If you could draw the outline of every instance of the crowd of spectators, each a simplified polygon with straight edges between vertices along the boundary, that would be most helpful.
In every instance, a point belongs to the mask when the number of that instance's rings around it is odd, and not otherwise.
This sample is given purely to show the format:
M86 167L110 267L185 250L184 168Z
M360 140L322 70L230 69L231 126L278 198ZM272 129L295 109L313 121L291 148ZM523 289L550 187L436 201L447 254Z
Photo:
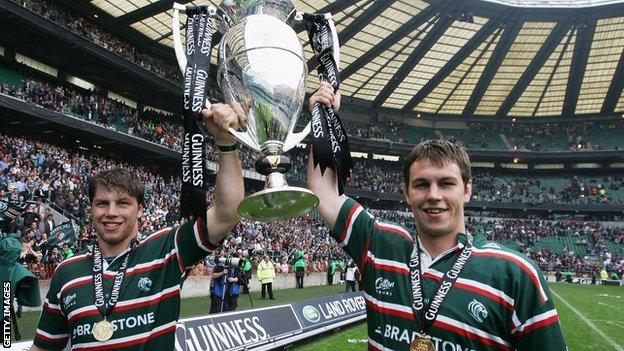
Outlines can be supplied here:
M20 98L37 105L59 112L72 115L176 150L181 151L183 129L178 116L165 115L154 111L145 110L140 112L119 102L94 92L81 93L68 87L55 86L29 79L21 86L0 85L0 92ZM480 170L474 169L474 200L511 202L528 201L535 203L560 203L593 204L624 203L624 200L618 190L624 187L624 176L606 176L600 181L589 182L581 177L575 176L565 176L566 183L558 187L544 184L534 177L517 175L512 177L507 177ZM396 162L364 159L355 159L353 177L346 185L353 189L392 194L401 194L403 190L400 165ZM293 170L286 175L291 179L305 181L305 170L308 155L305 150L295 149L288 154L293 162ZM241 148L241 152L244 168L253 170L257 155L247 148ZM209 161L216 161L217 153L213 152L214 146L209 144L207 153Z
M163 226L179 224L181 219L178 209L180 182L173 176L160 175L158 170L103 158L97 155L74 152L42 142L1 135L0 140L0 200L5 202L34 200L11 229L22 237L23 247L22 261L42 278L49 277L51 264L56 264L69 255L82 250L94 239L94 231L89 222L89 202L87 192L87 183L91 175L113 166L120 166L133 169L146 185L146 207L141 222L141 233L149 233ZM557 268L587 271L585 255L601 257L610 253L610 244L622 248L624 244L624 230L620 228L607 228L598 223L567 221L552 222L524 220L499 220L488 223L469 221L469 231L483 231L489 238L503 242L511 242L542 264L546 264L543 269ZM321 272L327 269L329 260L343 258L344 254L329 236L320 218L311 213L285 222L258 222L243 220L233 229L224 243L224 250L233 250L238 247L249 248L268 254L278 264L278 271L290 273L294 250L303 250L306 254L308 272ZM47 237L54 224L46 224L50 213L48 204L78 222L81 226L77 242L71 247L46 247ZM562 252L556 253L546 248L531 252L531 247L546 237L575 238L579 240L577 247L586 247L584 253L565 248ZM409 227L413 226L412 214L393 211L372 211L377 217ZM609 268L618 271L623 269L622 251L613 254L609 262ZM213 201L208 191L208 202Z
M30 10L88 39L94 43L162 77L175 82L179 81L181 76L178 69L146 54L142 52L127 42L99 28L84 17L80 15L72 13L65 9L55 4L54 1L40 0L11 0Z

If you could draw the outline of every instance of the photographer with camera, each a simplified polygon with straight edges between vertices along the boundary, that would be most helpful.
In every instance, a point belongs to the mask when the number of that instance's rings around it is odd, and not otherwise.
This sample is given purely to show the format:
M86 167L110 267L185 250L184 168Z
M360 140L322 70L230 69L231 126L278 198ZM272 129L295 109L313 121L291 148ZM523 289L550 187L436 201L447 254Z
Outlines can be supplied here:
M211 295L211 301L210 314L219 313L223 311L225 292L226 294L227 284L226 282L228 274L228 270L224 264L221 259L215 260L216 265L214 266L211 278L212 278Z

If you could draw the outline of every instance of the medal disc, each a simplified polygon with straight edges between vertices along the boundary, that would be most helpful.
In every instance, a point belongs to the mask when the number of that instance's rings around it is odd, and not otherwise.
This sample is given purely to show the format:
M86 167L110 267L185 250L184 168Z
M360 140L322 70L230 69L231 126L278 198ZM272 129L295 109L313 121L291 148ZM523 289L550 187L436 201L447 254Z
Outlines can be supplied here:
M112 323L104 319L94 325L92 333L95 339L99 341L104 341L109 340L112 336L114 331L114 327Z
M429 339L424 337L420 337L414 340L413 340L411 344L410 345L410 351L436 351L433 342Z

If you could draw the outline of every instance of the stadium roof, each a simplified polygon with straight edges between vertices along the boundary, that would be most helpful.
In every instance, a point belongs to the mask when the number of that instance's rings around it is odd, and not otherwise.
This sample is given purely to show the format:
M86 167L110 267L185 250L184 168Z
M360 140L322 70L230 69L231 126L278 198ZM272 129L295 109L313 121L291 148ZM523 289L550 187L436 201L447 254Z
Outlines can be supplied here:
M463 0L375 0L294 0L296 8L306 12L332 12L338 28L342 55L342 93L347 99L377 110L399 112L405 115L418 114L477 116L503 118L519 117L611 115L624 112L624 2L610 0ZM104 14L100 19L126 31L138 31L154 42L164 45L173 53L171 29L172 13L170 0L90 0L94 13ZM309 59L311 53L303 26L297 26L298 31ZM197 5L209 5L218 2L209 0L180 1ZM309 89L317 85L315 76L310 74ZM315 67L314 60L308 60L309 68Z

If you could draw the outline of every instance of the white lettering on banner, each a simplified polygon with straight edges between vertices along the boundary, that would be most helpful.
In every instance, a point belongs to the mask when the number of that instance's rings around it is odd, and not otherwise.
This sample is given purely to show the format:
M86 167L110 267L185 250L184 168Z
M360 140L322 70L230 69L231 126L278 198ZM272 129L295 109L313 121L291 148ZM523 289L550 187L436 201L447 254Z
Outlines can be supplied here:
M396 326L386 324L383 330L383 337L407 344L410 344L412 341L421 336L418 332L400 328ZM464 346L460 344L445 340L435 337L431 337L431 339L434 344L436 350L441 351L476 351L468 346ZM381 332L377 332L377 334L381 334Z
M320 308L321 312L326 319L330 319L334 317L341 316L345 315L345 310L340 301L331 301L333 302L328 302L323 305L319 305L319 310Z
M322 138L324 135L323 130L322 119L321 121L320 107L318 108L313 108L312 111L312 116L311 120L314 138Z
M267 339L269 335L266 331L260 324L259 317L251 317L213 324L187 328L187 332L191 337L186 340L187 350L209 350L213 351L220 350L225 350Z
M131 316L127 318L123 318L114 320L111 320L115 331L120 330L131 329L150 324L154 324L155 320L154 312L149 312L149 313L136 316ZM91 334L93 327L94 323L92 324L82 324L77 326L73 328L73 337L87 335Z
M191 179L190 158L190 148L189 133L186 133L184 137L184 142L182 158L182 170L183 182L186 183L190 183Z
M208 75L206 71L202 69L196 69L196 77L194 89L194 93L192 99L192 110L197 113L201 112L203 106L205 97L204 96L206 81Z
M202 156L202 153L204 145L204 138L202 134L193 134L191 138L192 168L192 174L193 182L192 182L194 186L203 186L203 179L202 174L204 167L204 160Z

